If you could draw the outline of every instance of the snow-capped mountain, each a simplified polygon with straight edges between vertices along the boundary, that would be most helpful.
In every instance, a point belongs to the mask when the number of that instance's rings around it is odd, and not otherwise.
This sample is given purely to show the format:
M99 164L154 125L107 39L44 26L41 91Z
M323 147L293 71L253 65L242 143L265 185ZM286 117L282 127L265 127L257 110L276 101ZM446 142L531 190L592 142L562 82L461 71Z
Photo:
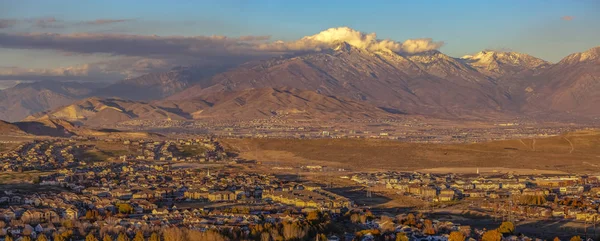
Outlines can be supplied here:
M597 104L600 103L600 47L595 47L584 52L571 54L549 68L540 75L535 77L537 85L531 88L529 93L528 106L529 109L558 111L559 112L567 113L572 116L576 115L596 118L600 117L600 109Z
M439 116L468 116L489 115L489 113L499 113L508 103L506 97L497 93L495 83L484 75L458 60L436 51L430 51L414 54L401 54L389 51L372 50L358 47L348 43L339 43L331 48L316 52L247 63L235 69L215 75L211 81L214 85L210 87L193 86L169 98L175 100L190 99L208 92L233 91L256 88L276 88L287 87L316 91L321 94L342 96L361 101L367 101L377 106L408 113L428 114Z
M531 72L539 71L548 67L552 64L541 59L526 54L514 52L484 51L480 51L474 55L467 55L459 58L465 63L476 69L480 72L495 79L505 77L526 71Z
M363 113L370 107L396 113L417 114L448 118L474 118L487 119L500 117L535 116L544 113L553 117L578 115L588 117L600 116L600 108L596 107L600 99L600 47L567 56L556 65L526 54L511 52L483 51L473 55L460 58L451 57L436 50L412 51L408 46L398 46L394 43L379 44L328 40L325 44L318 44L316 51L306 51L263 60L255 60L227 69L178 68L164 73L158 73L122 81L92 94L96 96L115 96L125 99L160 100L167 96L159 106L145 108L152 113L177 110L184 114L183 118L190 119L189 114L200 108L209 113L210 104L203 102L183 108L184 103L193 103L209 96L216 99L220 95L237 98L241 96L250 101L274 100L267 98L258 98L258 95L287 96L276 100L298 100L304 98L296 93L316 92L319 97L305 103L297 102L293 109L298 109L303 105L316 107L327 106L330 113L337 105L345 116L358 102L367 107L353 108ZM271 105L283 110L289 101L281 101ZM109 116L124 116L111 110L102 112ZM218 108L213 108L215 116L229 111ZM282 89L295 89L291 92L274 91ZM325 105L319 101L328 101L334 105ZM221 105L222 109L234 105ZM261 106L250 103L244 106ZM306 40L315 41L323 37ZM320 111L310 113L325 113Z

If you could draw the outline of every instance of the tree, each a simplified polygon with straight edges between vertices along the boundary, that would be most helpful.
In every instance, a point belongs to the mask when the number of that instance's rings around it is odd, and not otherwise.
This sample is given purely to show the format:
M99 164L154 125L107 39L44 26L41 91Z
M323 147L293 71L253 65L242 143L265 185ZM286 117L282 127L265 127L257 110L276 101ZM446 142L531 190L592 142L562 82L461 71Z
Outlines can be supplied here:
M93 218L93 214L91 210L89 210L86 212L86 216L85 214L86 219L91 220Z
M91 231L86 237L85 241L98 241L98 240Z
M163 231L163 240L166 241L186 241L187 239L186 234L182 229L176 228L168 228Z
M482 236L482 241L501 241L502 239L502 234L496 230L492 230L485 232Z
M436 232L434 226L433 228L433 224L431 220L428 219L424 221L424 231L423 229L424 234L431 235L435 235Z
M53 240L56 241L66 241L66 238L61 234L57 232L52 236L54 236Z
M414 214L410 213L407 216L407 218L404 224L407 225L412 226L416 225L416 222Z
M39 241L48 241L47 237L43 234L43 233L39 235L36 240Z
M572 241L581 241L583 240L579 237L581 236L574 236L569 240Z
M559 241L561 240L557 237L556 237L552 240L555 241Z
M156 232L153 232L150 236L148 241L160 241L160 238Z
M320 211L312 211L307 214L307 220L312 221L316 221L320 219L321 215L319 212Z
M380 229L385 232L390 232L394 230L395 230L395 225L394 220L390 217L383 215L382 215L380 219L381 220Z
M31 237L29 236L23 236L21 240L22 241L31 241Z
M5 241L13 241L13 238L11 236L7 235L6 234Z
M117 238L117 241L129 241L129 237L124 233L120 233Z
M118 207L119 213L126 214L134 213L133 212L133 208L130 204L124 203L123 204L119 204Z
M396 234L396 241L409 241L409 239L406 234L407 233L400 232Z
M450 233L448 241L464 241L465 239L465 237L463 233L456 231L454 231Z
M513 223L511 222L502 222L502 223L498 229L498 233L499 232L502 234L512 234L514 232L515 228Z
M143 232L140 230L139 229L136 233L135 237L134 237L133 241L145 241Z
M104 235L103 240L104 241L113 241L113 239L109 234L105 234L107 235Z

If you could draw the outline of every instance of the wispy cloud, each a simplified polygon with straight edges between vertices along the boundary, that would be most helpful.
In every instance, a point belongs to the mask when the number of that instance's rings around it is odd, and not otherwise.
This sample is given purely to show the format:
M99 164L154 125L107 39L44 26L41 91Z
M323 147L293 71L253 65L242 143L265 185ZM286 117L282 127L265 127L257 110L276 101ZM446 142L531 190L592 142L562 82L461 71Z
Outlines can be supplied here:
M561 19L566 21L570 21L574 19L574 16L564 16L562 17L561 18Z
M64 25L60 23L60 21L53 17L45 17L47 18L42 18L32 19L28 21L31 22L32 22L35 27L42 28L60 28L64 27Z
M133 19L95 19L97 20L90 21L86 21L82 22L83 24L92 25L104 25L109 24L126 22L133 21Z
M0 29L8 28L12 27L17 24L17 20L13 19L0 19Z
M172 68L173 64L167 60L135 57L125 57L112 60L62 67L52 68L25 68L13 66L0 66L0 80L18 80L22 81L35 80L70 80L93 81L111 81L138 76L153 71L165 71Z

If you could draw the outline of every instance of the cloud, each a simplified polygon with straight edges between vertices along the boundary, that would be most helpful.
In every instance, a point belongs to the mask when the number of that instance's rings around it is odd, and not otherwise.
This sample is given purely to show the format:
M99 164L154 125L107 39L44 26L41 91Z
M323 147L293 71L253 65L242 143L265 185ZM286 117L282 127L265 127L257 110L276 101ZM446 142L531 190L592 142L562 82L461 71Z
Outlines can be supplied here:
M430 38L422 38L420 39L412 39L406 40L403 44L402 42L402 47L401 51L403 52L410 53L416 53L429 51L433 50L437 50L445 44L442 42L435 42Z
M26 24L31 27L38 28L44 28L42 29L51 28L61 28L66 26L61 21L53 17L45 17L41 18L18 19L0 19L0 29L13 27L17 25Z
M106 54L113 55L107 61L52 69L29 69L13 67L0 68L0 79L21 80L43 79L88 80L114 80L133 77L152 72L162 72L177 66L193 65L200 66L232 66L247 61L259 58L266 58L282 54L319 51L333 47L342 42L346 42L354 47L371 51L392 52L403 54L411 54L438 49L445 43L426 38L406 40L402 42L386 39L378 39L376 33L365 33L346 27L328 29L316 34L291 41L271 41L271 36L249 36L231 37L214 35L210 36L168 36L98 33L73 33L69 34L51 33L0 33L0 48L54 50L64 55L95 54ZM53 18L40 19L40 24L52 24L59 21ZM99 21L95 21L108 23L112 21Z
M342 42L345 42L355 47L372 51L378 51L402 53L408 53L410 54L438 49L445 43L441 42L435 42L431 39L427 38L419 39L410 39L403 42L399 42L387 39L382 40L377 38L376 33L365 33L346 27L340 27L338 28L331 28L314 35L304 37L296 41L287 42L279 41L259 45L257 49L268 51L319 51L323 49L332 47Z
M63 67L51 68L25 68L13 66L7 67L0 66L0 80L18 80L22 81L33 80L72 80L95 81L113 81L126 78L136 77L140 75L155 71L165 71L173 67L175 63L160 59L151 59L136 57L124 57L121 58L98 62Z
M32 25L39 28L61 28L65 26L61 24L59 24L60 21L53 17L45 17L47 18L42 18L32 19L28 21L34 24Z
M0 19L0 29L8 28L12 27L17 24L17 20L11 19Z
M84 24L93 25L101 25L117 23L132 21L134 20L130 19L95 19L97 20L81 22Z
M92 64L83 64L79 65L55 68L33 68L11 67L0 67L0 80L18 80L22 81L43 79L44 80L107 80L104 78L111 78L108 80L114 80L115 77L120 78L120 74L103 70L100 65Z
M242 63L228 60L192 58L171 58L159 59L139 57L129 57L125 56L98 62L69 66L53 68L27 68L12 66L0 66L0 82L13 81L59 80L60 81L70 80L85 81L99 81L110 82L124 79L137 77L141 75L156 72L163 72L168 71L178 66L194 64L200 66L210 67L232 65Z
M136 56L170 55L185 56L213 56L239 54L239 51L246 46L245 41L235 38L230 38L223 36L197 36L193 37L173 36L164 37L158 36L118 34L88 33L61 34L53 33L26 33L22 34L6 33L0 33L0 47L8 48L27 49L50 49L69 52L80 53L105 53L117 55Z
M266 42L271 38L267 36L244 36L235 38L215 35L211 36L170 36L88 33L59 34L55 33L0 33L0 47L6 48L29 49L52 49L67 52L91 54L96 53L104 53L129 56L186 56L201 57L253 55L265 55L303 51L319 51L333 46L337 43L344 41L356 47L376 51L388 51L402 53L415 53L437 49L442 46L444 42L435 42L430 39L412 39L401 42L377 39L376 33L367 34L345 27L340 28L332 28L311 36L307 36L295 41L283 42L285 41Z
M561 19L566 21L570 21L574 19L574 16L564 16L562 17L561 18Z

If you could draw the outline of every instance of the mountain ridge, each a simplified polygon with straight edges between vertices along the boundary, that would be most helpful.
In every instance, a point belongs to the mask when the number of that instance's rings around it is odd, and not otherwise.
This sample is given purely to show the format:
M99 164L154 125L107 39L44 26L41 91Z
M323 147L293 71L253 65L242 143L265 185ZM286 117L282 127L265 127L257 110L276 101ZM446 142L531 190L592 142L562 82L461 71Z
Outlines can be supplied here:
M154 114L162 116L172 110L173 118L193 119L185 109L210 108L212 103L205 102L199 97L242 92L249 89L283 89L288 88L315 93L361 103L379 108L388 108L403 113L452 119L461 118L488 120L496 118L543 117L540 113L562 116L578 116L587 117L600 115L593 107L600 89L596 87L600 76L598 69L600 56L600 46L580 53L574 53L553 64L523 53L494 51L482 51L474 55L455 58L434 50L410 54L360 48L345 42L336 42L330 47L319 51L285 55L268 59L248 61L235 67L211 67L207 69L188 67L175 68L167 72L151 74L120 81L105 88L89 90L84 94L65 95L61 92L53 91L49 86L12 97L18 102L35 96L31 102L40 105L25 109L20 115L52 109L92 96L147 102L149 110L155 109ZM139 116L114 110L105 118L139 119ZM44 96L44 91L51 93L47 99L37 99ZM198 102L183 104L183 100L194 100ZM152 106L158 102L166 106ZM11 112L5 108L4 113Z

